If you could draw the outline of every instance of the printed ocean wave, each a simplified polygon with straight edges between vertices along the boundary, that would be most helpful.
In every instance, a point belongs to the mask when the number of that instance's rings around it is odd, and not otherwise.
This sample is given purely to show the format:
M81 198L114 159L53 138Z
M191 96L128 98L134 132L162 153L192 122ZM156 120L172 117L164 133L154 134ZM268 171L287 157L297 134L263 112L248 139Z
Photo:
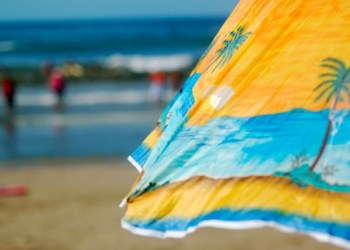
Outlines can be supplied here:
M136 221L124 219L122 223L123 228L140 235L162 238L181 238L201 227L211 227L233 229L247 229L264 227L266 226L276 228L285 232L293 232L297 231L302 232L312 237L321 241L329 240L334 244L343 247L349 248L350 246L346 241L349 236L345 234L348 229L348 225L338 224L325 221L320 221L312 220L307 217L298 216L293 214L282 217L280 211L248 210L242 210L234 211L226 209L222 209L198 217L191 220L176 218L168 218L163 220L141 221ZM327 235L331 232L331 236Z

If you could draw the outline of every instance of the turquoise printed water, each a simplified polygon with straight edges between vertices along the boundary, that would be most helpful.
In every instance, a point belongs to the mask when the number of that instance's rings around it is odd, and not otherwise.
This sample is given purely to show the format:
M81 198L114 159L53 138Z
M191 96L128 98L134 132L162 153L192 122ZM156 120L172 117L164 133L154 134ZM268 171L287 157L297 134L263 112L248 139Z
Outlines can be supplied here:
M176 134L160 156L152 162L147 162L148 171L146 171L139 187L146 185L150 179L160 184L168 182L180 181L196 176L204 175L213 178L220 178L252 176L265 176L277 173L286 173L303 165L311 165L321 146L326 131L329 114L328 110L313 112L301 109L296 109L284 113L243 118L231 117L221 117L213 119L205 125L185 127ZM342 122L334 126L332 135L328 142L326 149L314 172L323 178L325 182L350 185L350 175L348 169L350 162L350 146L347 140L350 129L350 116L343 112ZM303 160L299 162L301 154Z

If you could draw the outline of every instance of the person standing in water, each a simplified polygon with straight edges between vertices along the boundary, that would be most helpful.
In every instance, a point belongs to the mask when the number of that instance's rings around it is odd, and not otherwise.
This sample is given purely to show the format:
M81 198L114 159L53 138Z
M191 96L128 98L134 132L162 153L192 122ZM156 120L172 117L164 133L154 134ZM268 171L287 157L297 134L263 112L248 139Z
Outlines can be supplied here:
M49 85L51 90L54 94L56 98L57 102L58 105L62 104L64 92L65 92L66 86L65 80L62 73L60 69L56 67L52 71L49 78Z
M2 80L2 91L4 99L6 103L7 110L9 111L13 111L15 104L16 85L16 83L12 76L8 73L4 73L4 76Z
M151 99L154 104L158 105L162 104L165 100L165 92L166 76L164 72L160 71L156 71L156 72L151 73L149 77L150 85L150 95Z

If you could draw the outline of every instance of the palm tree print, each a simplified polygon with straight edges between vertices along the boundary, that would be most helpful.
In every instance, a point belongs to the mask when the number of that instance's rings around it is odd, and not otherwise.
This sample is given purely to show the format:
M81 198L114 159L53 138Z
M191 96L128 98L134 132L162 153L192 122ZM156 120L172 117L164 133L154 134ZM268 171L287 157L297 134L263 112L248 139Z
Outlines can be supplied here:
M348 69L346 66L341 60L334 58L327 58L322 61L320 66L328 70L329 71L320 75L320 77L323 81L313 90L316 91L320 91L319 95L316 97L315 102L325 98L326 103L329 103L332 99L333 103L330 109L330 114L328 120L328 124L327 128L321 147L317 156L311 166L309 171L313 171L320 159L324 151L331 132L334 114L337 108L338 104L346 101L350 104L350 66Z
M246 32L245 34L245 27L243 26L239 26L236 31L233 31L229 33L228 38L224 40L223 45L223 47L216 51L217 55L211 62L205 70L205 71L210 68L210 67L216 63L217 63L213 70L214 71L218 68L220 68L224 66L231 58L238 49L247 39L251 32Z
M206 57L213 47L217 40L217 36L210 44L203 54L202 55L198 61L198 63L196 64L200 65L203 59Z

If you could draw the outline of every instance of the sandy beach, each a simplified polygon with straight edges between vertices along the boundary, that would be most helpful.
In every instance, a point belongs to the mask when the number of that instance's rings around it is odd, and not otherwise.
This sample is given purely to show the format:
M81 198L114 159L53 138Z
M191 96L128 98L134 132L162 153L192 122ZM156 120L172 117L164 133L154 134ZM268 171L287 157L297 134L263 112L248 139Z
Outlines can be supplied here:
M327 244L320 243L308 237L296 234L285 234L272 229L262 229L239 231L235 231L216 229L200 229L196 232L183 239L161 239L147 238L134 235L122 229L120 225L120 220L126 209L120 209L118 205L122 198L128 191L137 175L137 173L129 163L123 160L109 159L86 160L46 160L17 163L10 165L1 164L0 175L0 184L25 184L29 189L29 195L23 196L0 198L0 249L8 250L23 249L68 249L81 250L94 249L112 249L129 250L148 249L167 250L184 249L209 249L262 250L267 249L304 250L316 250L339 249Z

